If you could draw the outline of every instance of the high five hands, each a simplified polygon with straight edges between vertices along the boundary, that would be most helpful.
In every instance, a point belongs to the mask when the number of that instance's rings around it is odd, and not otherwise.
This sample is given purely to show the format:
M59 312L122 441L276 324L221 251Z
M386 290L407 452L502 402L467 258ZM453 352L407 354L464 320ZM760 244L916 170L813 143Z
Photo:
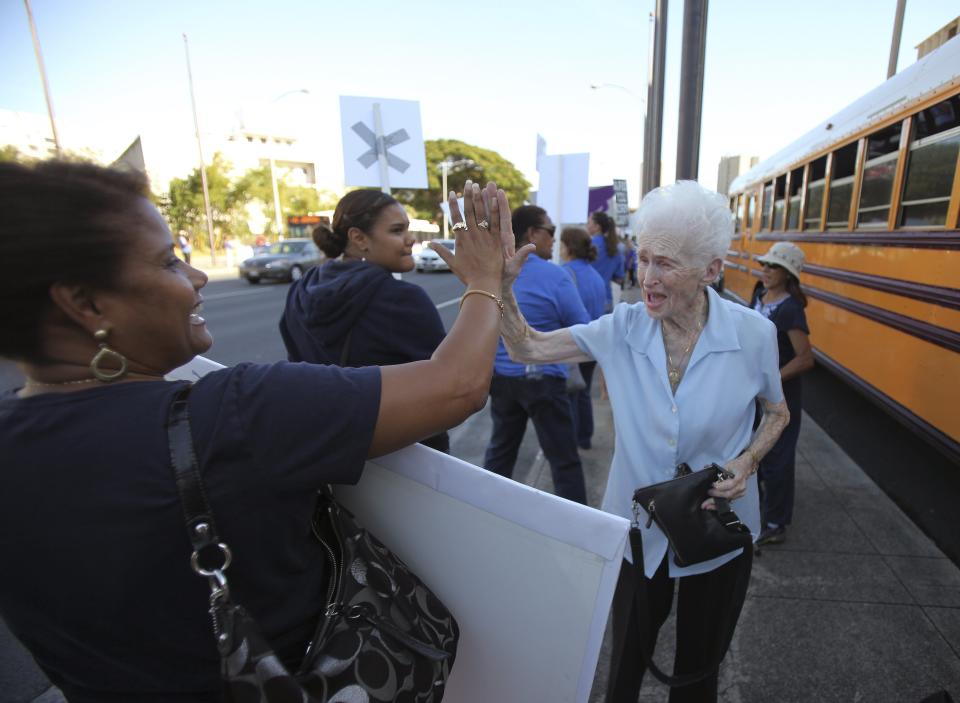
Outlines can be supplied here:
M536 248L530 243L517 251L512 227L510 206L506 194L491 181L483 190L477 183L467 181L464 187L464 211L461 215L455 192L451 191L448 196L450 214L456 241L454 254L442 245L430 243L430 247L441 257L464 284L470 286L477 276L495 278L502 281L503 288L508 288L517 277L527 256Z

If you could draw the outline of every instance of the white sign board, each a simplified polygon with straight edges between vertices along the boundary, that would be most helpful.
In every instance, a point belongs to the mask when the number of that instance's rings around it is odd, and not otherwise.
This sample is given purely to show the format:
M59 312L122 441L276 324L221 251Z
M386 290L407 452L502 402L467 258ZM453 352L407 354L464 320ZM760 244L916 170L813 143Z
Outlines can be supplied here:
M588 703L611 602L627 544L628 520L565 500L492 473L421 445L415 445L368 462L357 486L334 486L337 496L365 526L411 567L435 592L456 617L462 631L457 656L443 699L452 703L530 702ZM168 375L168 379L195 379L222 366L200 356Z
M587 218L589 191L588 181L589 153L546 155L541 157L539 173L540 179L537 194L537 205L545 209L555 224L577 224L585 222Z
M340 104L345 184L352 186L372 186L386 188L427 188L426 160L422 132L419 102L376 98L340 96ZM386 184L381 177L380 156L382 152L385 161Z
M457 658L443 700L456 703L490 703L494 701L537 701L587 703L630 525L626 519L576 504L505 478L418 444L400 451L368 462L358 486L334 486L337 497L379 538L417 573L452 611L462 629Z

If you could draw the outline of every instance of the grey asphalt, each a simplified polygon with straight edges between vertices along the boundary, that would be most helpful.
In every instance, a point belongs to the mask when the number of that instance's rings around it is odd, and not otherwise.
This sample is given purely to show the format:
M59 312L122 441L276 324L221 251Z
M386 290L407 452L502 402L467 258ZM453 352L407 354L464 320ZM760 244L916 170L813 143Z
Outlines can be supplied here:
M960 702L960 571L808 416L804 416L798 452L795 520L783 545L765 547L755 562L746 604L719 679L722 703L813 702L917 703L935 691L946 690ZM0 630L0 701L55 703L62 700L5 630ZM599 506L613 449L613 428L610 409L597 382L594 389L596 431L592 449L581 451L590 505ZM490 429L489 412L485 409L451 432L453 455L480 464ZM522 446L514 478L544 490L552 489L549 467L541 455L531 425ZM609 652L605 641L589 703L601 703L607 675ZM639 701L666 701L667 690L654 680L646 680ZM672 622L667 621L658 646L660 663L668 662L672 653Z

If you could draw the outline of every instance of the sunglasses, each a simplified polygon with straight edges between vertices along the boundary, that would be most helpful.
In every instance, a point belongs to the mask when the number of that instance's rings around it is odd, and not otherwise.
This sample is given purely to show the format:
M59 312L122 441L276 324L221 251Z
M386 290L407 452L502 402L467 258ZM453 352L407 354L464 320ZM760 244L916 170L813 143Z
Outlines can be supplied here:
M545 231L552 236L554 236L556 229L555 225L538 225L533 228Z

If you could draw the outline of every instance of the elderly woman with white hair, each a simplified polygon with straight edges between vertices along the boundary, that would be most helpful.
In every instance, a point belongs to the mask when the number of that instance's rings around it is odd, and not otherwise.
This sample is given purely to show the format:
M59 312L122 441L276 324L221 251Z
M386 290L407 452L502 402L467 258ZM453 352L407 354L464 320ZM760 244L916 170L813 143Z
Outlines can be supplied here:
M602 509L632 520L632 496L636 489L673 478L681 462L697 470L714 462L724 468L727 478L714 484L708 495L731 500L731 507L756 538L761 528L756 473L759 461L773 446L789 418L781 387L775 328L771 322L749 308L724 300L708 285L718 277L733 234L732 220L723 197L689 181L652 190L643 200L638 211L638 275L644 297L640 303L616 306L613 312L589 323L546 333L527 326L511 293L511 283L528 251L508 252L502 292L506 313L500 329L511 357L521 363L598 361L607 379L616 432L615 449ZM678 581L676 676L709 669L725 651L742 605L742 593L734 586L752 557L739 550L682 568L674 562L666 536L655 523L641 524L648 612L636 612L632 582L625 568L613 604L614 657L607 701L635 703L646 667L644 653L652 653L659 629L671 610L675 585ZM700 681L671 689L670 701L716 701L717 670ZM764 410L758 430L753 431L757 400ZM700 508L715 509L713 498L708 498Z

